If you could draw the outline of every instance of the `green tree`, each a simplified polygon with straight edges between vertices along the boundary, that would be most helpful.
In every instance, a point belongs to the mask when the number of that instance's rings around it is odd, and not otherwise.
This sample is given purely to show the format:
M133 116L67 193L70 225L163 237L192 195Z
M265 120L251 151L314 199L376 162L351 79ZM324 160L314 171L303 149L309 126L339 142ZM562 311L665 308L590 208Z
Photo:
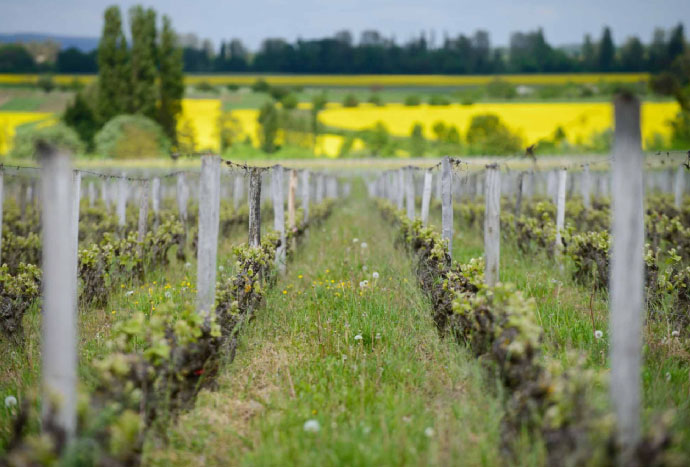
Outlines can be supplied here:
M129 111L133 114L140 114L152 119L157 117L156 105L158 93L156 87L157 70L156 65L156 15L154 9L144 9L140 4L129 9L129 18L131 30L132 41L130 65L131 69L132 90Z
M105 11L104 26L98 49L99 82L98 101L97 107L99 120L104 122L126 111L128 107L128 98L130 94L130 86L128 60L129 60L126 40L122 30L122 21L120 11L117 6L112 6Z
M497 155L511 154L520 150L521 144L520 138L510 132L497 115L491 114L486 114L482 115L475 115L472 119L466 135L467 142L470 147L470 153L476 154Z
M94 137L100 126L95 111L88 103L82 92L78 92L72 102L68 105L62 118L64 123L76 131L80 138L86 145L88 151L93 150L94 141Z
M685 41L683 24L679 23L676 27L672 29L670 35L668 45L668 57L670 61L675 60L678 56L682 55L685 50Z
M422 125L417 121L413 126L411 131L410 138L410 153L412 157L420 157L425 155L426 149L426 139L424 138Z
M596 48L592 41L591 35L587 34L584 39L582 50L582 65L585 71L593 71L596 66Z
M158 122L173 143L177 143L177 121L182 109L182 100L184 93L184 84L182 50L178 45L176 34L172 28L169 16L163 16L159 45L160 57L159 68L160 72L159 87L160 104L158 111Z
M597 60L599 71L610 71L615 69L615 47L612 38L610 27L605 27L603 33L602 38L599 44L598 51Z
M258 117L259 129L259 136L260 146L262 150L269 154L274 152L277 150L277 146L276 142L279 128L279 115L274 103L271 100L262 106Z
M620 50L620 59L621 69L624 71L641 71L644 69L645 65L644 47L640 40L636 37L630 37Z
M311 129L313 136L313 143L312 150L314 153L316 146L316 142L318 137L319 129L318 115L326 106L327 102L327 98L325 94L321 93L313 96L312 100L311 117Z

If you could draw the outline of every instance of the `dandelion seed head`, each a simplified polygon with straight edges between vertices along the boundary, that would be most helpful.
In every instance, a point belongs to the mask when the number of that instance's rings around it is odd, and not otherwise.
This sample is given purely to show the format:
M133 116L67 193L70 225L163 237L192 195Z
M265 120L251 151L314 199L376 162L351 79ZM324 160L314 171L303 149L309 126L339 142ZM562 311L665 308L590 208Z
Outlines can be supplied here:
M671 375L668 371L665 376L666 380L666 381L670 381L671 379Z
M428 427L424 430L424 434L428 437L430 438L434 436L435 432L433 428L432 427Z
M125 295L126 296L128 297L133 295L134 293L134 291L132 290L130 290L126 292Z
M600 330L595 330L594 335L595 338L597 339L601 339L603 336L603 332Z
M372 273L373 280L374 279L378 279L379 277L379 273L375 271L375 272Z
M17 400L15 396L11 395L5 397L4 402L6 408L11 408L16 406L17 404Z
M353 338L357 341L359 341L363 339L362 335L360 334L358 334Z
M366 249L368 246L369 245L365 242L361 242L360 246L362 247L360 248Z
M314 419L310 419L305 422L303 426L303 430L306 432L315 433L319 432L321 428L319 423L318 421Z
M680 332L678 330L674 330L673 332L672 330L671 336L674 337L678 337L680 336Z
M359 241L359 239L357 238L353 238L353 243L358 243Z

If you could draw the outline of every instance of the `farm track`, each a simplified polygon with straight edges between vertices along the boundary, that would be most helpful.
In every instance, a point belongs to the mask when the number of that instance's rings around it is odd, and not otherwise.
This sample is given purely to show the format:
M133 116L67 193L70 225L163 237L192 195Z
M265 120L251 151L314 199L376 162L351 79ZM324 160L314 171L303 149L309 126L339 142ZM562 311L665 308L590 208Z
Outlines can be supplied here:
M431 319L430 306L416 284L409 258L394 246L394 232L366 202L358 199L338 210L323 226L313 230L282 279L267 294L267 304L243 332L235 361L225 369L215 390L201 392L194 409L182 416L167 432L167 443L158 438L147 441L145 465L399 465L498 464L500 396L486 386L478 363L450 340L441 340ZM304 428L319 426L315 433Z

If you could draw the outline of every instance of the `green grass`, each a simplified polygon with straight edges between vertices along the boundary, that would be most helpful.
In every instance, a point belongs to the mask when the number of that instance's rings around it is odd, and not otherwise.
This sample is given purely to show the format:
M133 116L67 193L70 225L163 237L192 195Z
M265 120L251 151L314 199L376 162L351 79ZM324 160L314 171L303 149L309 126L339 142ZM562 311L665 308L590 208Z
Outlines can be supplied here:
M10 99L6 102L0 106L0 110L5 111L34 111L38 109L42 102L42 99L38 97L15 97Z
M183 416L167 431L168 444L151 439L145 454L149 465L448 465L461 457L466 465L496 465L499 461L499 425L502 413L498 389L485 383L479 365L452 341L440 339L430 316L430 306L416 285L410 262L405 254L394 247L394 230L382 221L366 200L340 208L323 226L312 231L284 276L268 294L265 306L243 332L235 361L227 367L215 392L202 391L193 410ZM305 432L304 423L312 419L319 423L319 433ZM361 289L358 283L366 279L370 285ZM378 281L372 278L374 270L380 274Z

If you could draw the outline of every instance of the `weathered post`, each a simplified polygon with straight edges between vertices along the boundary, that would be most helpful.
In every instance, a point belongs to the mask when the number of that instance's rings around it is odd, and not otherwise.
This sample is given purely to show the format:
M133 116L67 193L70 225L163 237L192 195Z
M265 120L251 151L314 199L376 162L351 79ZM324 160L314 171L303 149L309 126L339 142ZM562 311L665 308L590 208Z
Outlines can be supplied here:
M74 170L72 178L72 187L71 224L71 230L72 252L71 260L73 277L75 278L73 282L73 293L75 308L78 307L78 252L79 230L81 179L81 174L78 170Z
M424 175L424 182L422 195L421 216L422 222L425 227L428 223L429 209L432 187L432 181L433 175L431 171L427 170Z
M290 170L289 178L288 199L288 224L290 229L294 229L296 226L296 193L298 182L297 171L293 169L294 170Z
M322 174L318 174L316 178L316 193L315 200L317 204L319 204L323 201L324 195L324 175Z
M414 175L413 168L409 167L410 168L405 169L407 173L405 186L404 184L406 199L406 210L408 219L414 220L415 214L415 200L414 179Z
M446 243L449 255L452 257L453 216L452 197L452 174L449 156L442 159L442 171L441 175L442 185L442 195L441 199L442 203L442 238Z
M517 186L516 195L515 212L514 211L515 218L515 223L517 226L517 222L521 214L521 208L523 193L524 182L524 178L525 172L519 172L517 179Z
M202 156L199 190L198 247L197 258L197 313L207 317L214 305L215 301L216 270L219 222L220 198L220 157L211 155Z
M233 194L233 207L234 211L237 211L243 196L244 190L244 176L239 174L234 177Z
M261 179L262 175L260 169L251 169L250 172L248 201L249 203L249 242L250 246L257 247L261 245L261 211Z
M284 193L283 188L284 184L283 179L283 167L279 165L273 166L271 181L272 200L274 212L274 229L280 234L280 246L276 249L275 258L275 263L277 268L280 273L284 273L286 265L286 247L285 220Z
M615 409L617 428L617 439L622 449L621 465L630 465L636 445L640 438L641 370L642 330L644 303L644 221L643 198L643 154L641 148L640 117L640 105L638 100L631 96L620 95L614 99L615 125L612 177L612 243L610 289L611 373L610 396Z
M500 178L500 172L497 164L486 165L485 200L484 237L485 257L485 281L487 285L494 286L499 280L500 246Z
M184 226L186 234L187 228L187 207L188 201L187 197L188 193L184 173L178 173L176 181L176 197L180 219Z
M397 177L397 190L396 194L397 204L397 209L402 211L405 197L405 169L400 168L397 172L398 176Z
M159 225L160 221L160 217L161 193L161 187L160 178L154 177L152 180L152 207L154 214L154 228L157 229Z
M59 439L65 436L68 440L74 436L76 426L77 340L76 311L74 296L75 284L72 215L73 177L71 171L70 156L48 145L41 144L38 149L42 165L43 221L43 262L42 359L42 412L44 429L53 430L52 435Z
M124 227L126 223L126 212L127 194L128 187L127 180L123 174L118 180L117 200L117 204L116 208L118 219L118 224L120 227Z
M566 193L567 171L564 167L563 169L558 170L557 189L557 202L556 225L555 251L556 255L560 255L563 246L561 238L564 226Z
M591 181L589 164L584 164L583 167L581 183L581 195L583 199L583 204L585 209L589 210L591 206Z
M137 239L140 245L138 246L141 252L141 245L143 242L146 234L147 228L148 213L149 203L149 180L144 180L140 188L141 193L140 200L138 222L138 235Z
M94 203L95 205L96 194L94 182L90 179L88 186L88 197L89 207L93 209Z
M106 180L102 180L101 185L101 197L105 207L106 211L110 211L110 202L108 190L108 183Z
M685 177L684 166L681 165L676 169L674 185L674 202L676 209L680 210L682 206L683 196L685 189Z
M303 212L303 222L306 224L309 218L310 186L310 172L307 170L302 170L302 188L301 205Z

